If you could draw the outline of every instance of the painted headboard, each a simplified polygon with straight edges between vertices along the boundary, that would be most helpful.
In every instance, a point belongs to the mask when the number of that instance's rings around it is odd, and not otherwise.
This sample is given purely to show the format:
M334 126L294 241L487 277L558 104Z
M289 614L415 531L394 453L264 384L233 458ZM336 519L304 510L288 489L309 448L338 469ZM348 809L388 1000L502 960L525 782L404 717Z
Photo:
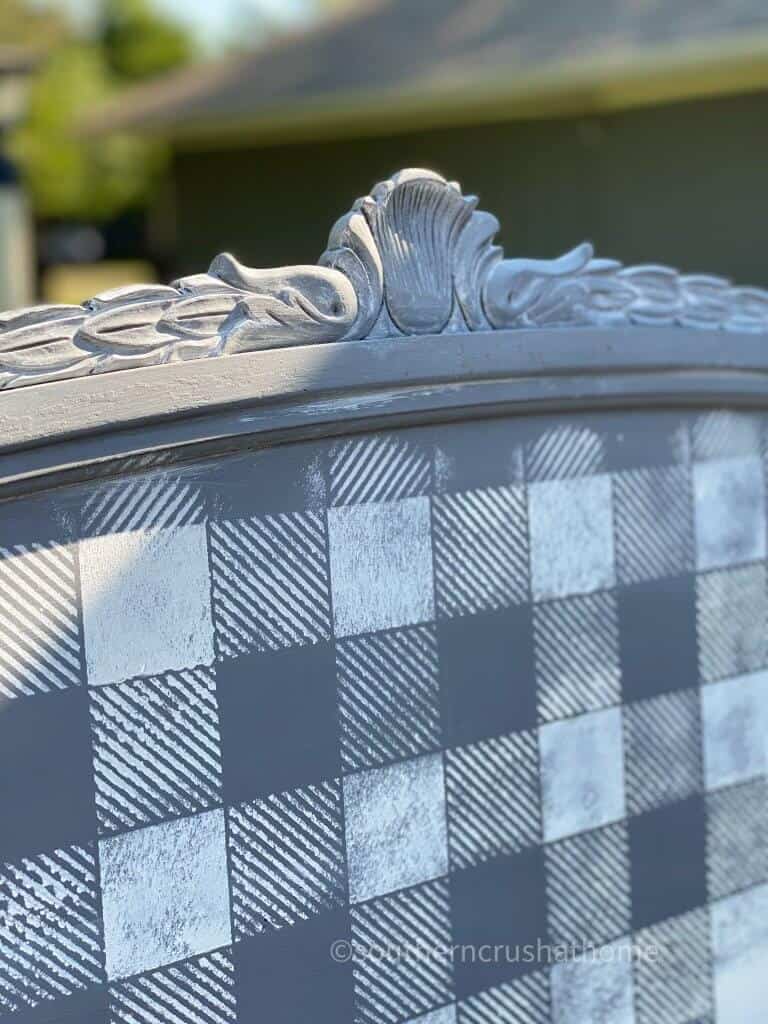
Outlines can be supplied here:
M768 609L765 453L768 425L768 293L659 266L624 267L582 245L556 260L507 259L493 242L498 222L438 174L409 169L378 185L335 225L319 265L254 271L221 254L205 275L104 293L78 306L46 306L0 314L0 1024L762 1024L768 1004Z

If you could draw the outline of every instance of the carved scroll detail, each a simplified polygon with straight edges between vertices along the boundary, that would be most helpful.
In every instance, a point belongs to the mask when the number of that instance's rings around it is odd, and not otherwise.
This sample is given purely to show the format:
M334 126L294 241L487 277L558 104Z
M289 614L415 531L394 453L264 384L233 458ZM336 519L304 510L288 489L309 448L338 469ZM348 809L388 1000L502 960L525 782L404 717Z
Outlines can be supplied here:
M768 292L755 288L733 287L727 279L705 275L683 275L671 268L659 265L624 266L616 261L593 258L592 246L585 243L556 260L548 261L518 259L502 260L494 266L485 283L484 304L493 327L500 328L644 325L657 326L675 325L704 329L756 332L768 332Z
M131 286L102 293L79 306L51 305L0 313L0 389L128 368L289 346L412 335L546 327L599 327L640 324L768 333L768 290L736 287L721 277L684 274L660 265L625 267L617 261L596 258L587 242L554 260L505 259L493 240L500 226L494 216L477 210L477 198L463 195L458 185L430 171L415 169L400 172L376 187L335 224L318 265L259 270L245 267L227 253L215 257L207 273L182 278L170 286Z

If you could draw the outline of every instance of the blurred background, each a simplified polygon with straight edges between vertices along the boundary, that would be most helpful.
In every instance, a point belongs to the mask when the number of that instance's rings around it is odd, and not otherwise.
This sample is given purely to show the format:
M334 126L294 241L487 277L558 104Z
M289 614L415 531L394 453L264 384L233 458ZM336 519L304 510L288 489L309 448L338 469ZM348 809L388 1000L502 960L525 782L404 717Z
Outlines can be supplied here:
M316 261L333 221L376 182L402 166L428 166L458 180L501 220L507 254L551 257L588 238L601 255L717 272L745 283L768 285L768 6L764 0L190 0L0 0L0 309L35 301L74 302L122 282L162 280L206 269L212 256L226 248L253 266Z

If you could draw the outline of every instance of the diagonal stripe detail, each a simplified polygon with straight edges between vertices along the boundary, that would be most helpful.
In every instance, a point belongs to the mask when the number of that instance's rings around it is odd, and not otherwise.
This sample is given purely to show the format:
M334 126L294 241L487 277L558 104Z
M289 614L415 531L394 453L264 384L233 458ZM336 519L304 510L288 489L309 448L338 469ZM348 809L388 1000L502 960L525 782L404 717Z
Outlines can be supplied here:
M707 793L707 867L709 900L716 900L765 881L768 877L768 782L764 777L744 784Z
M459 1003L458 1014L458 1024L550 1024L549 991L548 978L545 971L539 971L489 989L464 999Z
M700 460L724 458L743 455L759 454L761 449L761 417L729 410L712 410L697 416L692 425L691 432L694 458Z
M432 475L431 459L428 452L397 436L371 436L360 439L347 439L335 445L330 454L330 497L332 506L375 501L384 502L425 494L430 487Z
M697 627L700 677L702 682L709 682L751 672L768 664L768 580L765 567L763 563L697 575L696 583Z
M625 823L618 824L572 837L545 848L547 883L548 924L552 944L599 944L623 935L629 928L631 900L630 889L628 836Z
M214 618L220 653L230 656L251 649L277 649L294 645L318 642L330 636L330 608L325 521L319 513L306 512L211 523L210 532Z
M341 906L346 901L346 889L340 783L335 780L272 796L265 799L232 807L228 814L233 917L236 936L240 938L305 920L325 909Z
M75 558L75 548L68 546L47 546L35 544L28 547L0 548L0 700L64 689L81 683L81 652Z
M440 880L356 906L351 910L356 1022L362 1024L392 1024L444 1004L452 998L452 969L449 956L436 955L438 950L447 950L451 943L451 930L448 881Z
M590 428L573 425L559 425L547 430L525 448L526 480L535 481L570 478L603 472L604 467L604 440Z
M438 615L446 617L505 607L527 600L529 582L527 514L523 488L508 486L439 496L433 499L433 545Z
M615 595L611 591L534 605L533 614L538 711L541 722L549 722L617 704L620 700L619 626Z
M663 468L641 469L614 474L613 491L617 574L620 583L632 583L661 578L690 571L694 561L692 498L689 471L683 465Z
M626 706L623 711L626 797L629 814L636 814L700 792L702 788L701 738L699 695L698 690L689 690L665 695Z
M97 813L101 833L143 825L213 807L221 802L221 752L214 676L211 670L203 667L90 690L90 713L93 742Z
M636 1024L673 1024L701 1019L712 1013L712 963L710 947L709 907L703 907L683 915L667 920L635 934L634 941L639 948L654 948L661 952L654 958L642 957L636 958L634 971Z
M237 1017L232 956L230 950L221 950L216 952L126 980L109 987L110 1024L235 1024Z
M95 858L91 845L84 847L68 847L0 866L0 1010L13 1011L61 996L65 996L104 980L103 958L97 892Z
M126 532L142 529L158 529L183 526L202 521L204 510L203 499L199 488L176 476L151 474L99 487L84 501L82 516L85 531L90 535Z
M541 832L537 742L534 733L524 732L497 738L447 752L445 762L449 828L449 854L453 869L477 864L495 855L514 852L539 841Z
M342 729L341 749L343 766L347 771L376 766L437 749L440 744L440 702L436 637L433 625L412 628L336 642L339 711Z

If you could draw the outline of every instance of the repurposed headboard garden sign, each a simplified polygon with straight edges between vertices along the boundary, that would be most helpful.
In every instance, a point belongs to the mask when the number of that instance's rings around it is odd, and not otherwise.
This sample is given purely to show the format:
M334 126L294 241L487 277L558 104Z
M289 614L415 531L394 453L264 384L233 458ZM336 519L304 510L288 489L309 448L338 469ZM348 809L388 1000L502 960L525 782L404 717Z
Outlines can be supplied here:
M103 293L79 306L44 306L0 314L0 1023L22 1024L763 1024L768 1018L768 608L765 452L768 426L768 292L654 265L626 267L581 245L556 260L506 258L493 241L499 225L454 183L426 170L407 170L378 185L335 224L318 265L253 270L222 254L204 275Z

